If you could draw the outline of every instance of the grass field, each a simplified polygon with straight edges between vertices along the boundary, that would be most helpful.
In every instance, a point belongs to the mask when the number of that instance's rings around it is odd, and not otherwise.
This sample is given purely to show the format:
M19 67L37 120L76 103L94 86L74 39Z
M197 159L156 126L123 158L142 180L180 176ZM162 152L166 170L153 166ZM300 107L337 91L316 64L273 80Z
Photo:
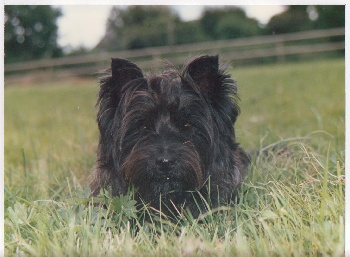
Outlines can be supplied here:
M73 81L45 83L34 85L8 85L5 89L5 250L6 256L211 256L344 256L344 182L345 178L344 157L344 108L345 102L344 83L344 59L238 68L231 72L238 82L242 113L236 125L237 137L245 149L256 149L282 143L284 151L279 151L278 147L254 160L249 177L245 180L239 202L236 206L219 211L213 210L196 220L184 216L174 223L163 220L142 225L134 217L135 209L131 200L126 197L119 199L104 199L109 209L101 209L88 205L88 177L93 166L98 138L98 133L95 121L96 110L94 106L98 87L96 81Z

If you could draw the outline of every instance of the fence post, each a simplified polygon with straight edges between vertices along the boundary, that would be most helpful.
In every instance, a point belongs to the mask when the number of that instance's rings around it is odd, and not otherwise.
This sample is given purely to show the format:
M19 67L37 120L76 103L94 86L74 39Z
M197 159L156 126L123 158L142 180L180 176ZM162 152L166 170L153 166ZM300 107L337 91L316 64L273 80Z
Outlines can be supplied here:
M277 61L280 62L284 62L285 60L285 52L284 43L282 42L277 42L276 45Z

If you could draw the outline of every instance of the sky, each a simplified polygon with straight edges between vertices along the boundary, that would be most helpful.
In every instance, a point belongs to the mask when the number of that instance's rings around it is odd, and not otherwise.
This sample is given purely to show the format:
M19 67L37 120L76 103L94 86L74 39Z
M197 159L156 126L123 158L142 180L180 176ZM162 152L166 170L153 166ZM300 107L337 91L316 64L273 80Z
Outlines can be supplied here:
M59 33L59 38L58 42L60 46L64 47L67 51L78 48L82 46L89 49L95 47L102 38L105 32L106 27L106 23L111 7L110 5L66 5L57 7L61 8L63 15L58 19ZM247 16L255 18L262 24L266 24L271 16L272 16L283 11L284 7L280 5L273 5L255 6L252 5L248 6L241 6L246 12ZM174 10L177 11L181 18L186 21L199 18L205 7L198 5L179 5L174 7Z

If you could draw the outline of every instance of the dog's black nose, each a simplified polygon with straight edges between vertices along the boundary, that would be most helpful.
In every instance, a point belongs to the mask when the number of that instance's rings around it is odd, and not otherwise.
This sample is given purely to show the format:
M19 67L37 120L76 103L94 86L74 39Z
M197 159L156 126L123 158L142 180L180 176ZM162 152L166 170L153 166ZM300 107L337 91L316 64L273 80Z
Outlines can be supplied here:
M156 164L159 169L163 171L166 170L170 169L173 165L174 164L174 160L171 159L166 157L160 157L156 159Z

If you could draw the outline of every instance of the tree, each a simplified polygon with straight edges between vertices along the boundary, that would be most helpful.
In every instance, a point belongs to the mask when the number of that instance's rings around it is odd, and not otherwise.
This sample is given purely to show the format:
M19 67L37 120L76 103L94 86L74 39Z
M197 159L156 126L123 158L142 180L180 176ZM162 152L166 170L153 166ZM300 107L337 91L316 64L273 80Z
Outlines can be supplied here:
M339 5L328 6L324 5L311 6L303 5L293 5L288 7L285 12L274 16L271 18L265 29L267 34L275 34L286 33L309 30L316 29L322 29L340 27L345 27L345 6Z
M107 22L106 34L96 48L96 50L111 51L126 49L131 49L178 44L191 43L221 39L230 39L258 35L262 33L262 29L260 28L257 20L248 18L243 10L238 8L233 7L222 9L207 9L201 19L193 21L185 22L167 6L131 6L126 9L121 9L118 7L113 7Z
M340 27L345 27L345 6L343 5L338 5L328 6L322 5L318 5L316 6L312 6L316 9L314 10L318 13L316 15L314 28L318 29L322 29Z
M288 33L306 30L310 30L314 27L311 18L310 20L309 14L307 8L309 6L303 5L294 5L288 7L283 13L273 16L270 20L266 26L266 34L275 34Z
M112 51L123 49L136 49L148 47L167 45L169 42L169 33L171 22L177 22L179 19L167 6L131 6L126 9L121 9L117 7L113 7L107 22L107 26L106 33L104 37L97 47L97 49Z
M201 28L199 20L190 21L184 22L180 20L178 20L175 24L175 30L174 35L175 33L175 44L182 44L199 42L208 41L208 38L204 33Z
M5 5L5 28L4 35L5 57L5 63L25 61L37 59L57 57L62 56L62 49L57 45L58 32L58 27L56 23L57 18L61 16L61 12L59 9L48 6L41 5L35 6L21 5L17 6L11 5Z
M235 7L229 7L231 8L219 9L206 9L200 21L202 29L207 36L212 40L225 39L232 39L242 37L252 36L261 34L261 28L260 28L257 20L247 17L245 13L242 9Z

